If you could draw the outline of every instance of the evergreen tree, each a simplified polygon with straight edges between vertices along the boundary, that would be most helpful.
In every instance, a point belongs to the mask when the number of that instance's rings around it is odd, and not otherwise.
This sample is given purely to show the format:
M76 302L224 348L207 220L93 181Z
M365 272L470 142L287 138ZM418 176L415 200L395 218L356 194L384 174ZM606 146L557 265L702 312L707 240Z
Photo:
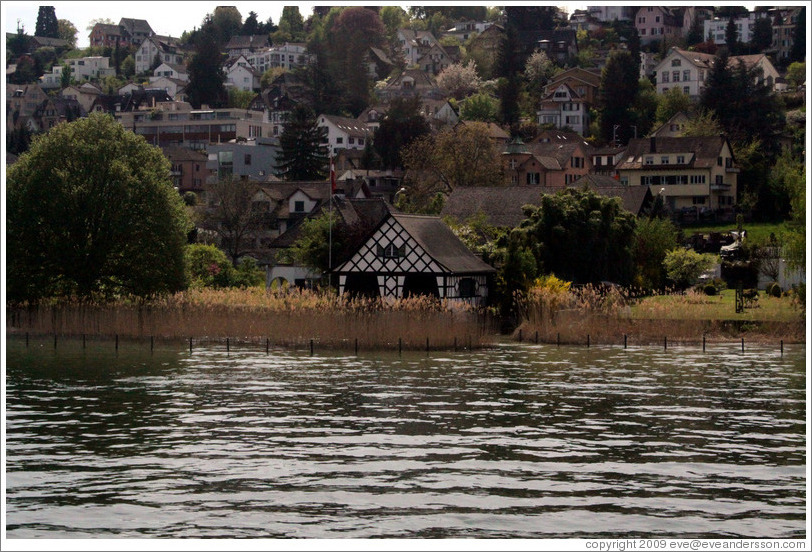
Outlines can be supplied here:
M260 34L259 29L258 16L256 12L250 11L248 16L245 20L239 34L245 36L257 35Z
M793 42L789 57L790 62L805 62L806 46L806 7L804 6L800 10L796 24L793 38Z
M750 43L751 53L758 53L769 48L772 43L772 24L769 17L762 17L755 21Z
M615 140L620 144L626 144L634 131L630 127L629 122L632 117L631 110L636 100L639 87L639 61L635 61L629 51L615 51L609 57L601 75L600 92L600 103L602 110L599 120L600 137L605 144Z
M59 38L59 34L58 21L55 12L55 8L52 6L40 6L39 9L35 29L35 36L55 38Z
M725 32L725 38L727 49L731 55L736 55L739 50L739 36L734 17L731 16L728 21Z
M310 107L304 104L298 104L293 110L279 139L280 149L276 159L277 165L276 175L288 181L318 180L327 177L328 153L327 148L322 145L324 133L322 129L317 126L316 116Z
M203 103L212 107L218 107L226 104L227 96L224 84L226 78L222 66L222 57L213 27L209 24L205 24L195 36L195 46L196 52L193 56L188 66L189 74L189 82L186 89L186 93L190 104L198 110Z
M390 107L375 133L373 142L375 151L381 158L383 167L387 169L394 169L402 167L401 151L416 138L429 134L431 128L425 118L420 113L421 105L418 97L412 98L396 98L391 102Z
M63 89L71 85L72 79L72 71L70 65L66 62L62 69L61 81L60 84Z

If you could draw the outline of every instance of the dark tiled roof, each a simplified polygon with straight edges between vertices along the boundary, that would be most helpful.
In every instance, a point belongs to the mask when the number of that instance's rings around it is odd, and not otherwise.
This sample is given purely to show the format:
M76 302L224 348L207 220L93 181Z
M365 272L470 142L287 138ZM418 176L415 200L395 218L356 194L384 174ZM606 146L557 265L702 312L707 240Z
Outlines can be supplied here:
M480 213L484 214L488 223L493 226L515 228L525 217L522 207L528 204L539 205L542 194L554 193L562 189L537 186L515 186L503 187L457 187L446 199L441 215L453 217L460 221L464 221Z
M648 186L625 186L620 184L619 181L610 176L589 174L580 178L569 185L568 188L581 189L586 188L606 197L615 197L620 198L623 208L627 211L639 216L644 209L652 201L653 197Z
M393 214L392 216L427 253L447 271L455 274L492 273L496 270L471 252L441 219L437 217L400 214Z
M176 162L187 161L196 161L205 163L207 160L207 156L199 151L190 148L179 146L163 146L161 148L165 156L172 161Z
M671 153L693 153L694 157L691 163L683 167L702 168L709 168L716 164L719 153L727 140L724 136L702 136L698 137L656 137L634 139L630 140L626 152L616 168L620 170L644 169L643 156ZM664 165L654 165L651 169L659 169Z

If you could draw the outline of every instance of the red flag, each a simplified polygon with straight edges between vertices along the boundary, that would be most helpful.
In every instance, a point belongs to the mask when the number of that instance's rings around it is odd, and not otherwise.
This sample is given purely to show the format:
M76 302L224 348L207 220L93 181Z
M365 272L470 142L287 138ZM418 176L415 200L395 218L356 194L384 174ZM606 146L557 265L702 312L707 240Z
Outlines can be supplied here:
M336 177L335 166L334 161L332 155L330 155L330 171L331 191L334 195L336 191Z

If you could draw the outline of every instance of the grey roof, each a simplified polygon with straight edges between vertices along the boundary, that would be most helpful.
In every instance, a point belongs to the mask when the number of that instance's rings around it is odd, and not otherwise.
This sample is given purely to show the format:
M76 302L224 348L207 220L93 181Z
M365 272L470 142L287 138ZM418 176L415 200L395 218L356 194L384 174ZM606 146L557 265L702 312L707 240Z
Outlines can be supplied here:
M588 174L571 183L568 188L581 189L586 188L606 197L615 197L619 198L624 209L632 213L638 217L653 199L653 197L648 186L623 186L619 181L612 177L604 175Z
M118 25L124 28L131 34L139 32L149 35L155 34L148 22L142 19L122 18Z
M687 165L678 165L679 168L708 168L714 166L717 162L717 158L723 146L727 143L727 139L723 136L671 137L653 137L634 139L629 141L626 153L618 164L617 170L631 170L638 169L655 170L663 168L663 164L650 167L644 166L644 156L666 153L693 153L694 157Z
M525 217L522 207L528 204L539 205L543 194L554 193L562 189L540 186L499 186L495 187L458 187L451 192L445 202L441 216L451 216L462 222L477 214L481 213L485 215L487 223L493 226L515 228Z
M492 273L496 270L473 254L439 217L401 214L390 214L426 252L447 271L456 274Z

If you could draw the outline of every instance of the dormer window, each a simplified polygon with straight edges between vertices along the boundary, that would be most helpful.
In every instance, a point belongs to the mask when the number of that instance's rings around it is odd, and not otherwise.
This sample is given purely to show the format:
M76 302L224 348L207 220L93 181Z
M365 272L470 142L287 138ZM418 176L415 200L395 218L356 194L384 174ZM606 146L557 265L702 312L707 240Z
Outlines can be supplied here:
M680 67L681 65L681 60L679 59L673 59L671 63L671 66L674 67Z

